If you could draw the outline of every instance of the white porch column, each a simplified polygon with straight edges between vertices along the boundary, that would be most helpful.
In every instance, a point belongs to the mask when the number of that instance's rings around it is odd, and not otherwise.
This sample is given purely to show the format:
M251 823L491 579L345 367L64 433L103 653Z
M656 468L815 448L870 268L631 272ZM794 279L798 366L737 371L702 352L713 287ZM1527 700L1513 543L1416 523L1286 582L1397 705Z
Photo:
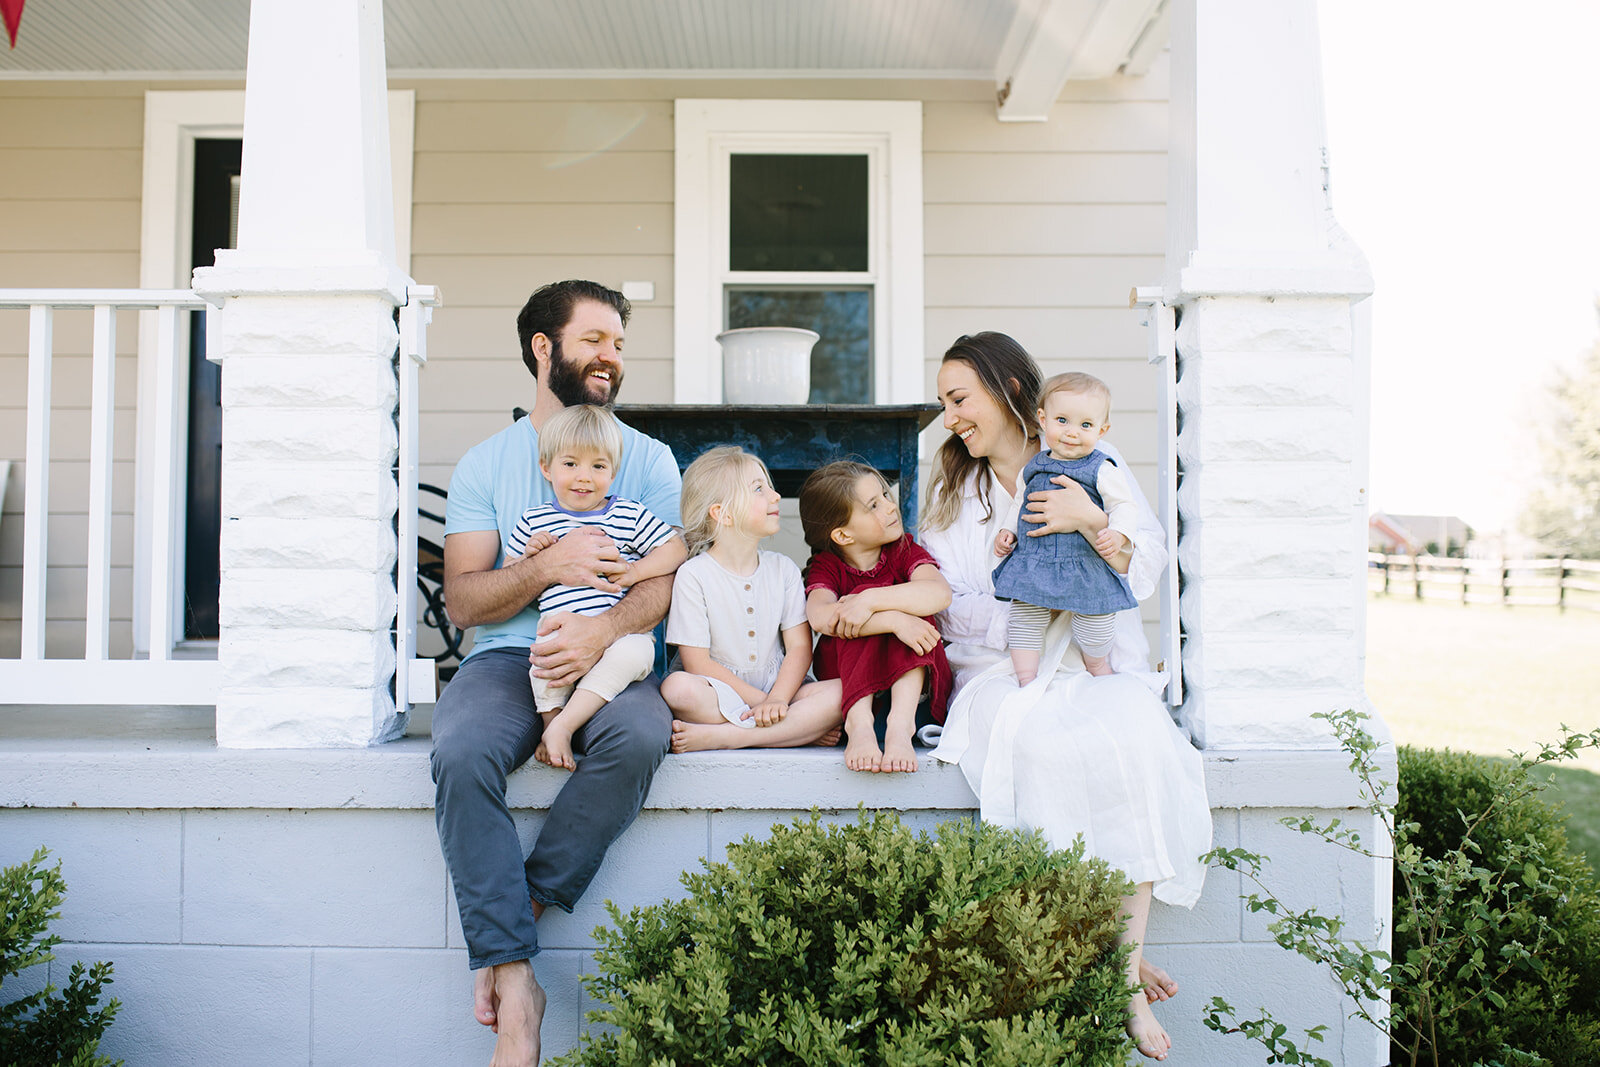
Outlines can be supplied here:
M395 263L381 0L275 0L251 4L238 250L219 250L216 267L195 271L195 290L222 308L209 319L208 350L222 365L223 439L218 744L224 747L308 747L369 744L396 736L402 727L390 689L394 665L389 629L394 616L396 404L394 308L405 300L405 278Z
M1361 569L1366 513L1366 341L1354 305L1372 291L1365 259L1340 230L1330 208L1315 0L1176 0L1172 9L1172 92L1166 297L1179 308L1180 510L1187 720L1204 747L1325 747L1333 742L1311 713L1363 705L1364 606Z

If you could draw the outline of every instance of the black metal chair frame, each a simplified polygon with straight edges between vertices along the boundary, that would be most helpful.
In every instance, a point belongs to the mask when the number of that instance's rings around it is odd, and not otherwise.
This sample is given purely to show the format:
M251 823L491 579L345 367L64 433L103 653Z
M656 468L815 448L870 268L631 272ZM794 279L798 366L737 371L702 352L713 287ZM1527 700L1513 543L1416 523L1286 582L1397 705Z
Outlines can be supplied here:
M432 657L436 663L461 659L464 630L453 625L445 609L443 584L444 562L442 545L419 534L417 541L417 585L424 598L424 606L420 616L421 624L438 632L444 643L444 650ZM447 499L447 491L433 485L418 482L419 497L428 494L442 502ZM444 515L425 509L419 504L418 516L444 526ZM453 668L441 668L441 679L454 672Z

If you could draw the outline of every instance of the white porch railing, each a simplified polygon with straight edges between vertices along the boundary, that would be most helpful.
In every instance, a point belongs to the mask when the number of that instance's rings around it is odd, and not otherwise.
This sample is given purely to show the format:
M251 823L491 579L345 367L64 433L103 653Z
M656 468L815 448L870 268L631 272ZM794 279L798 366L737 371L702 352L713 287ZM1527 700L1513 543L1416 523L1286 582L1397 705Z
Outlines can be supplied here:
M0 308L29 310L28 386L23 525L23 569L19 658L0 659L0 704L152 704L215 705L220 677L216 659L173 658L182 637L177 552L186 437L181 314L207 305L190 290L0 290ZM85 643L82 657L45 659L46 646L51 402L55 314L64 308L93 311ZM116 325L119 312L153 312L157 321L152 411L141 412L141 434L152 435L151 447L139 450L150 494L149 595L145 598L148 627L148 656L110 659L111 602L110 598ZM417 596L416 524L418 449L417 370L426 359L426 328L440 296L434 287L410 286L407 305L400 309L401 347L399 362L399 558L396 577L399 611L396 626L396 697L401 706L434 701L434 661L416 658Z
M190 290L86 289L36 290L0 290L0 308L29 310L29 330L20 658L0 660L0 702L55 704L214 704L218 674L215 660L174 660L171 653L180 635L171 591L175 580L176 507L182 474L179 375L180 314L207 306ZM45 659L52 381L55 312L65 309L93 309L87 570L83 658ZM116 323L120 311L152 311L157 318L153 411L148 413L143 428L154 436L150 476L152 516L150 550L149 659L110 660L110 586Z

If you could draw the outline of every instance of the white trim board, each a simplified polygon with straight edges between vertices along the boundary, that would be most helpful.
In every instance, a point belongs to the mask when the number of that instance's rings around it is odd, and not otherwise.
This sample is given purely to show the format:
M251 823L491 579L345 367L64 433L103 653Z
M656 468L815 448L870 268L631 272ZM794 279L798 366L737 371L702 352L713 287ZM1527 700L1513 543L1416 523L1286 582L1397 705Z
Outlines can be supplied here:
M159 289L188 289L191 284L191 232L194 142L199 139L241 138L244 126L245 90L150 90L144 97L143 180L141 206L140 287ZM155 428L141 424L155 409L155 358L157 343L155 316L141 313L138 347L138 416L135 506L135 544L133 599L134 641L136 654L149 651L148 611ZM415 94L413 90L389 90L389 126L397 264L409 275L413 179ZM179 361L177 391L180 400L187 396L187 362ZM174 618L182 618L183 591L179 580L172 589ZM174 538L173 574L181 577L182 538ZM183 494L176 494L175 530L184 528ZM180 317L180 351L187 351L187 315ZM186 403L178 403L173 417L187 424ZM177 486L184 484L184 471L174 471Z
M721 353L715 339L722 322L722 287L729 273L714 251L727 249L727 159L735 151L866 152L871 159L869 223L872 241L870 278L833 274L841 285L864 279L874 284L875 400L879 403L910 403L923 399L923 267L922 106L920 101L679 99L675 101L674 310L674 400L679 403L721 402ZM784 281L814 281L814 275L790 275Z

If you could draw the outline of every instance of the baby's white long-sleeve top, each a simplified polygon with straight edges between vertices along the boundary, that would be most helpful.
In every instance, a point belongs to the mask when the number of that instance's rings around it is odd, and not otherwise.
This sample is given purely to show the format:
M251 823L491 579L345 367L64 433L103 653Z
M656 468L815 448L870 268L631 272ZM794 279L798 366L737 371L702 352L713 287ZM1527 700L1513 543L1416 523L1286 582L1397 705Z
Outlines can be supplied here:
M1107 515L1108 527L1126 537L1130 546L1135 544L1140 515L1139 508L1128 477L1119 460L1102 462L1097 473L1096 488L1102 499L1102 508ZM999 528L1010 530L1019 536L1026 536L1017 530L1021 512L1026 503L1025 485L1023 478L1027 464L1018 475L1018 484L1014 487L1012 503Z

